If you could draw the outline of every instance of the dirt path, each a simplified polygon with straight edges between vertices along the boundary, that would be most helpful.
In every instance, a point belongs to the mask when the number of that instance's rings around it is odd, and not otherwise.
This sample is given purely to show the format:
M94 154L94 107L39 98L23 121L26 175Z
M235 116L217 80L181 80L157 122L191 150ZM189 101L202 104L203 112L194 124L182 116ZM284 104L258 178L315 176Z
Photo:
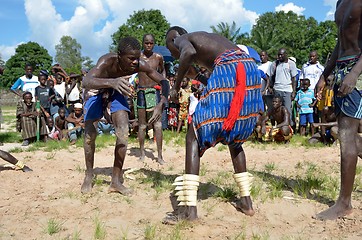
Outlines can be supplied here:
M14 153L16 157L27 163L34 171L30 173L25 173L0 166L0 239L95 239L97 228L105 231L105 236L98 235L98 239L170 239L362 239L362 215L361 170L356 179L356 186L353 196L354 213L348 217L334 221L323 222L311 218L317 213L327 208L326 202L334 200L335 196L323 200L314 198L315 193L307 196L302 196L283 186L275 198L271 197L273 181L281 178L296 180L299 172L305 172L312 168L322 176L335 178L337 189L339 185L339 147L311 148L290 146L258 145L246 143L245 148L248 161L248 168L254 175L254 185L261 187L253 199L256 212L255 217L247 217L236 210L230 203L214 196L220 189L230 187L234 182L231 175L232 167L228 153L225 148L217 147L207 151L202 160L198 207L199 220L191 224L182 223L175 226L162 225L161 221L168 211L172 211L169 196L171 190L169 181L184 171L184 148L168 145L164 146L164 158L168 163L161 166L148 157L144 163L139 162L137 145L130 144L125 164L125 169L141 169L128 175L124 184L134 189L134 194L128 197L107 193L113 159L113 145L97 151L95 167L97 175L96 183L91 194L81 195L80 188L84 175L84 157L82 148L71 147L67 150L52 152L41 151ZM49 236L49 224L51 220L60 224L61 228L58 233ZM154 159L154 146L150 144L147 156Z

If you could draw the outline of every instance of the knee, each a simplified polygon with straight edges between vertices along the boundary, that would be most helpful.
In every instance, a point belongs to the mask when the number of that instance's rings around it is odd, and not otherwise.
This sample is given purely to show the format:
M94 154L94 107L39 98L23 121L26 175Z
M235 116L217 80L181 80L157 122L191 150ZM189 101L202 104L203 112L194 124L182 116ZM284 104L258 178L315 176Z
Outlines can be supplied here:
M97 132L95 131L88 131L84 132L84 137L85 141L95 141L97 134Z
M128 125L123 125L125 126L122 126L115 128L115 134L117 138L117 142L119 141L123 141L123 138L126 143L128 139L129 128Z
M147 126L146 124L140 124L138 125L139 131L145 132L144 131L146 130Z
M162 128L162 122L156 122L154 125L155 130L161 130Z

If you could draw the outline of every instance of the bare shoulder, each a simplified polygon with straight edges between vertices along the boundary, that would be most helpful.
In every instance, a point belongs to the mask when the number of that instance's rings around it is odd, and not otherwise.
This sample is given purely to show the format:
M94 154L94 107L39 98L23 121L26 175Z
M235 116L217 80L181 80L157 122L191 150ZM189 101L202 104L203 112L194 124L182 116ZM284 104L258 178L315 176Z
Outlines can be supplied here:
M104 55L99 58L97 62L97 66L105 64L111 64L115 62L116 60L117 62L117 56L119 56L115 53L108 53Z
M155 52L153 53L154 55L157 59L162 58L163 60L163 56L160 54Z

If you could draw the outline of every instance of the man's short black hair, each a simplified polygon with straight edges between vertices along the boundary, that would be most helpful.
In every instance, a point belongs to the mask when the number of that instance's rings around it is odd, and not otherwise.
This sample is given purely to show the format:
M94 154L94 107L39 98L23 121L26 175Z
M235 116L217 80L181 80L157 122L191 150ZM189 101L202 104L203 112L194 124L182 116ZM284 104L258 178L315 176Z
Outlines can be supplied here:
M275 99L279 99L280 102L283 102L283 98L279 95L276 95L272 98Z
M170 31L174 30L178 32L180 36L181 35L189 33L183 28L178 26L174 26L170 28L169 28L166 34L167 35Z
M142 39L142 43L144 43L145 39L147 36L151 36L153 39L154 41L155 39L155 38L153 34L149 33L145 34L144 34Z
M118 45L118 54L124 53L131 50L141 50L141 46L139 42L136 38L132 37L125 37L120 39Z
M33 68L32 64L28 63L25 64L25 69L27 69L29 67Z
M32 93L28 91L25 91L22 96L24 100L25 98L25 96L28 95L32 96Z

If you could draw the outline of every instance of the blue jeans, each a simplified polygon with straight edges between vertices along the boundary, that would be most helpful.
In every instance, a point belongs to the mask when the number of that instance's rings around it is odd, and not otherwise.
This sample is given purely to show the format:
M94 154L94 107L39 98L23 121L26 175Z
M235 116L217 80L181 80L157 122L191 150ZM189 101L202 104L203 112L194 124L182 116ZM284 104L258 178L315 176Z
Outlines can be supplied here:
M98 121L97 128L97 133L100 135L105 134L103 133L115 134L115 130L113 125L108 123L105 123L101 121Z
M75 127L76 126L72 123L68 123L67 126L70 131L69 132L68 134L69 138L70 141L77 140L78 137L82 137L81 136L83 132L83 128L78 128L74 129ZM75 130L70 130L72 129L73 129Z

